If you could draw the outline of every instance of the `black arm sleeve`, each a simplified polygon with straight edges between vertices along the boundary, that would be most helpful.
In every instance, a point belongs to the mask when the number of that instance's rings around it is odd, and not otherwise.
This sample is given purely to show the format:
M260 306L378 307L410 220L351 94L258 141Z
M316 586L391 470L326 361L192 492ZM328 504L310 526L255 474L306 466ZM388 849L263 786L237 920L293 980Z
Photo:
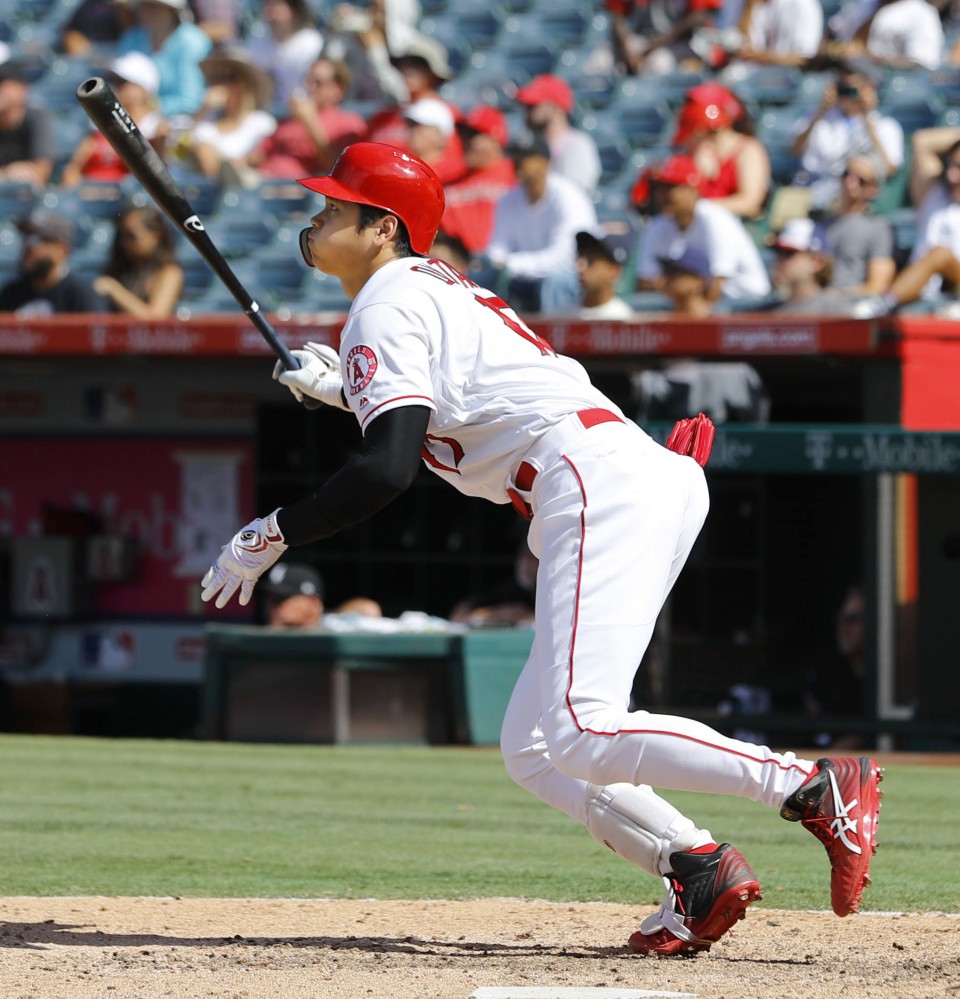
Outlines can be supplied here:
M377 417L366 430L361 449L324 484L311 495L281 509L277 515L277 522L287 544L298 545L324 538L372 516L409 488L415 478L421 463L421 452L431 411L427 407L410 405L391 410Z

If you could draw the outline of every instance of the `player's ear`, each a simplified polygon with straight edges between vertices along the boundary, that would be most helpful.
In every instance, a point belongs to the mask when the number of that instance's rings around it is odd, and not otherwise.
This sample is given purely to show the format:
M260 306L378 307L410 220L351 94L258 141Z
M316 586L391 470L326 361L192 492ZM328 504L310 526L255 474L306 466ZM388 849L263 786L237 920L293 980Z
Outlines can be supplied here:
M378 222L376 235L379 241L383 244L396 240L399 234L400 226L400 222L397 216L388 213L382 216Z

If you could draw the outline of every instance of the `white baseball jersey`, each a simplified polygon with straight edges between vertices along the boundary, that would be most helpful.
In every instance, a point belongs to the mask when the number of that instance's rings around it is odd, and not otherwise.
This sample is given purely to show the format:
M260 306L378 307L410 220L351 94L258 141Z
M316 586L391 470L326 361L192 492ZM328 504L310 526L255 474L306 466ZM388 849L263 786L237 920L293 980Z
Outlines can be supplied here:
M713 837L652 790L651 786L738 794L777 807L814 769L811 762L731 739L693 720L630 710L630 690L658 614L697 537L708 507L707 483L698 462L660 446L593 387L580 363L558 355L519 319L509 305L441 261L406 257L391 261L373 273L354 300L342 334L340 350L345 396L363 428L389 409L416 404L431 409L423 456L430 467L462 492L506 503L511 481L529 519L528 546L538 559L535 642L506 711L501 742L507 771L518 783L583 824L595 838L647 872L664 874L673 852L706 845Z
M533 443L566 415L585 408L600 407L621 413L591 382L584 368L577 361L557 354L527 326L505 302L438 259L406 258L390 262L372 275L354 301L342 333L340 351L345 397L363 429L381 413L406 405L421 405L432 409L423 459L433 471L464 493L507 504L509 477Z

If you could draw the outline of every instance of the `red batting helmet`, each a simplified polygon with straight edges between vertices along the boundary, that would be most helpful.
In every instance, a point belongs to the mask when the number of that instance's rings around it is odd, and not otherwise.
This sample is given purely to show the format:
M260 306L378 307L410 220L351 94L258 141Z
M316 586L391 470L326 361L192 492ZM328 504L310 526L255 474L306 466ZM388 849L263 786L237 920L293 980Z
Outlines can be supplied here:
M338 200L377 207L396 215L405 225L409 235L411 248L418 254L426 254L432 245L444 211L445 199L442 183L434 171L422 160L393 146L372 142L356 142L346 147L336 161L329 175L300 179L299 183L313 191Z

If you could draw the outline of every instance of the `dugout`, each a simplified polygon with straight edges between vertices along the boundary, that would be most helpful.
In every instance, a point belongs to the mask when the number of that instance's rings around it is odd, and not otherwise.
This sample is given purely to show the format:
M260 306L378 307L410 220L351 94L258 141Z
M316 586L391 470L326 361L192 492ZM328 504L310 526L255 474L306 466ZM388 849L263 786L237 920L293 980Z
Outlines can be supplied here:
M732 684L765 685L774 696L765 731L794 744L811 729L796 707L796 678L832 641L831 621L844 586L857 579L868 584L871 623L870 685L857 725L907 749L957 746L955 649L960 635L960 398L955 391L960 344L953 324L922 317L876 322L744 314L688 323L658 314L627 324L589 324L551 318L533 324L558 350L581 358L601 386L633 416L637 408L633 375L676 358L749 363L760 373L772 401L769 423L729 422L721 426L709 471L713 505L708 524L680 581L636 688L643 702L733 725L757 720L716 714ZM219 316L144 323L111 316L21 320L0 316L0 525L4 623L0 643L8 729L106 734L201 736L207 624L248 627L251 618L236 608L214 615L199 602L198 577L235 526L300 494L334 470L359 433L348 413L306 413L270 380L271 356L243 317ZM523 524L511 509L467 499L424 471L411 491L375 520L301 552L323 572L331 602L360 592L378 598L389 615L410 607L443 617L458 597L508 576ZM276 322L287 343L336 342L338 317L302 316ZM655 421L650 430L664 436L670 424Z

